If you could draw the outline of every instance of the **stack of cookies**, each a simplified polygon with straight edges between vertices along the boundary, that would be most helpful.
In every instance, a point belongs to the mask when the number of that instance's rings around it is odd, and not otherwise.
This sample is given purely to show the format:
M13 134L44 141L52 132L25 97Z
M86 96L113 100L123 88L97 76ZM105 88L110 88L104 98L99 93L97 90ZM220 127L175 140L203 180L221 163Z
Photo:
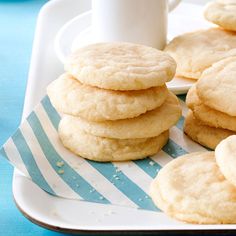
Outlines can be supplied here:
M59 136L64 146L73 152L87 159L99 161L119 161L140 159L156 153L164 146L168 139L168 129L176 123L181 115L181 109L177 97L168 90L165 84L173 78L176 68L176 64L174 60L164 52L146 46L128 43L101 43L87 46L79 49L70 56L67 61L65 67L66 73L61 76L47 87L47 92L52 104L56 110L64 114L59 126Z
M202 75L195 85L189 90L186 100L187 106L191 109L185 119L184 130L187 135L195 141L209 148L214 149L220 141L231 135L236 133L236 107L234 101L236 101L236 56L219 61L203 72Z
M171 55L177 62L177 68L176 75L182 77L198 80L195 86L191 88L187 96L186 103L191 110L186 117L184 130L187 135L195 141L209 148L214 149L219 142L230 135L236 133L236 109L232 102L236 97L236 71L236 13L236 0L217 0L207 5L204 15L206 19L216 24L221 27L201 30L184 34L175 38L166 46L165 51Z
M234 135L224 140L219 144L214 152L200 152L188 154L173 160L161 169L151 185L150 194L155 204L162 210L170 216L183 221L191 223L206 224L236 224L236 145L236 136Z

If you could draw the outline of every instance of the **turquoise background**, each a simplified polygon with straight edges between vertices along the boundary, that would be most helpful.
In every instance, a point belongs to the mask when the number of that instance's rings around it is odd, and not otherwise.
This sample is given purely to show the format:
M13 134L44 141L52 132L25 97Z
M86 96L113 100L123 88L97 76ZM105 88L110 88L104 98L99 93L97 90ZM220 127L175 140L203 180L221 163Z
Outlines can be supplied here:
M39 10L46 1L47 0L0 0L0 78L0 146L4 143L9 136L13 133L19 124L21 117L30 59L36 21ZM62 234L49 231L37 226L26 219L22 215L17 209L14 203L12 193L12 177L13 169L2 157L0 160L0 236L23 236L32 235L36 236L41 235L41 236L62 235Z

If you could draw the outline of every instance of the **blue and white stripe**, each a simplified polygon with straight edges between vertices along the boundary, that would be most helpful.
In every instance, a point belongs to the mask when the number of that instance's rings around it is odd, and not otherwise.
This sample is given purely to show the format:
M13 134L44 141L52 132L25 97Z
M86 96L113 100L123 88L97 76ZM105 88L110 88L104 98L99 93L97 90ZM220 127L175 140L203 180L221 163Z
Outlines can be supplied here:
M119 205L149 210L158 211L148 195L150 183L162 167L174 158L189 152L207 150L186 137L182 131L182 127L187 108L182 100L181 103L183 110L183 115L177 125L170 130L170 138L167 144L159 153L153 156L142 160L117 163L101 163L88 160L78 157L63 147L58 137L57 130L60 119L60 115L55 110L46 96L41 102L23 123L13 136L9 139L0 151L0 155L7 159L14 166L31 179L41 188L51 194L62 197L99 203ZM63 162L63 167L57 165Z

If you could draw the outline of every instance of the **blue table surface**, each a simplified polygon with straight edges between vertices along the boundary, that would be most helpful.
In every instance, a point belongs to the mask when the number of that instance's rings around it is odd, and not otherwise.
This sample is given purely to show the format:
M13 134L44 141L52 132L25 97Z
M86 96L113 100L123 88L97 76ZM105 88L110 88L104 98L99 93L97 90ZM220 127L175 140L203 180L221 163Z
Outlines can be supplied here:
M35 26L38 13L43 4L45 4L46 0L0 0L0 27L1 31L0 36L0 118L0 146L5 142L8 137L12 134L19 124L21 117L28 72ZM40 227L32 223L21 215L14 203L12 193L12 178L13 168L4 160L0 158L0 236L23 236L32 235L36 236L41 235L49 236L54 235L64 235L59 233L53 232Z

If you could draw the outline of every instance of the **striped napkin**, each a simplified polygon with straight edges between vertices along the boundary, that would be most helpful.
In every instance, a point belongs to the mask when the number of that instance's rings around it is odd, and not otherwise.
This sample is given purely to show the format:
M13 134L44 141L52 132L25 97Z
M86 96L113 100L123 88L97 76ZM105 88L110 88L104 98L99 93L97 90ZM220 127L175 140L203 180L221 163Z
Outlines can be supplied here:
M0 150L0 155L7 159L11 164L29 178L42 189L50 194L60 197L74 199L105 204L110 204L154 211L158 211L149 196L149 187L152 180L163 166L174 158L189 152L207 150L186 137L182 131L183 123L187 110L184 101L184 97L180 97L180 101L183 109L183 115L176 126L170 129L170 140L159 153L155 155L142 160L124 162L120 162L101 163L83 159L75 155L62 146L57 133L60 116L51 104L49 98L46 96L35 109L8 140Z

